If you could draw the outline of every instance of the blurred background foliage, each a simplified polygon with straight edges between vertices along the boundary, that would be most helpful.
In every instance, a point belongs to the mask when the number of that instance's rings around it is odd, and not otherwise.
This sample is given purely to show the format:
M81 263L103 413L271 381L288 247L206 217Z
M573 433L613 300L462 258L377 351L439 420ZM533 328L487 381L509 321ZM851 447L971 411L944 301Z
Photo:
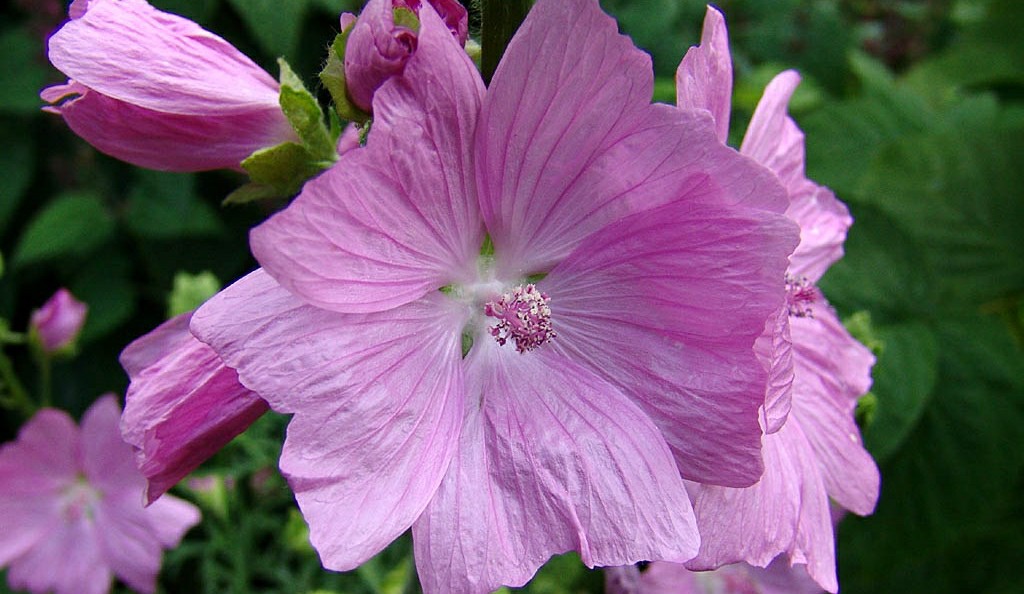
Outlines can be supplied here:
M852 329L877 354L873 389L857 410L866 443L882 467L883 493L873 517L844 519L839 532L840 583L846 593L899 592L1019 593L1024 559L1024 301L1024 2L1009 0L731 0L718 3L727 16L736 66L734 146L768 79L785 68L797 68L804 77L791 110L807 134L808 176L833 188L856 216L843 259L823 278L822 288ZM63 285L91 306L78 356L54 367L54 403L77 415L106 390L123 394L127 382L116 357L128 342L256 266L245 242L247 230L267 216L272 208L250 205L222 208L219 202L245 180L231 171L186 175L141 171L99 154L69 131L57 117L40 112L39 88L62 79L45 59L45 37L64 19L61 0L17 0L0 8L0 262L0 318L22 331L32 310ZM350 575L325 572L307 542L305 526L275 465L287 419L268 415L176 490L202 506L206 521L167 557L161 581L164 592L396 593L417 590L408 536ZM342 10L358 10L359 0L153 0L158 7L193 18L238 46L276 75L275 57L284 55L311 87ZM705 5L696 0L601 0L638 44L652 53L658 80L656 100L674 101L672 75L686 48L698 41ZM569 555L554 559L525 590L536 593L600 592L603 579ZM27 384L37 381L25 349L6 348ZM12 438L23 419L5 411L0 419L0 441Z

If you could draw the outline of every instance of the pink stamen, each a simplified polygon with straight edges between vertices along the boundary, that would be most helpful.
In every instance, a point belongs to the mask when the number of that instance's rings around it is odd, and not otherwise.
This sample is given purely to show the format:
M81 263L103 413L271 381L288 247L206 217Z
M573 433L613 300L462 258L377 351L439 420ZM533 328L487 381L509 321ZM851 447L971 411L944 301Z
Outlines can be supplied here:
M787 273L785 278L786 290L787 292L786 299L789 315L796 317L813 317L813 312L812 305L819 300L819 295L818 290L815 285L804 276L795 276Z
M485 315L497 319L499 323L487 329L500 345L505 345L510 339L514 341L518 352L523 353L536 348L550 341L557 335L552 328L551 322L550 297L545 293L540 292L534 284L518 285L510 292L506 292L495 301L491 301L485 304L484 311Z

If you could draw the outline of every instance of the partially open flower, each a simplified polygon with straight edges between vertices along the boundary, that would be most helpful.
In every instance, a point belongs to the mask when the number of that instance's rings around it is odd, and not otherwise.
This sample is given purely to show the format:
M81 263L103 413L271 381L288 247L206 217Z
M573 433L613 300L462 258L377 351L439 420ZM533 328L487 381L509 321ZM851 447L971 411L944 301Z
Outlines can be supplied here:
M30 334L45 353L54 354L71 348L78 336L85 321L88 310L88 306L74 297L67 289L61 288L39 309L32 313L30 321Z
M416 51L418 31L417 17L423 0L370 0L353 26L345 50L345 74L350 98L361 109L370 113L373 93L389 78L402 72L409 57ZM468 32L468 12L457 0L427 0L460 44L465 44ZM351 20L343 19L343 27Z
M188 19L156 10L143 0L74 0L69 9L70 20L49 39L48 59L69 78L67 83L44 88L40 96L53 105L45 109L62 116L73 131L102 152L141 167L170 171L193 171L239 167L240 162L256 150L297 138L279 106L278 85L272 77L230 44Z

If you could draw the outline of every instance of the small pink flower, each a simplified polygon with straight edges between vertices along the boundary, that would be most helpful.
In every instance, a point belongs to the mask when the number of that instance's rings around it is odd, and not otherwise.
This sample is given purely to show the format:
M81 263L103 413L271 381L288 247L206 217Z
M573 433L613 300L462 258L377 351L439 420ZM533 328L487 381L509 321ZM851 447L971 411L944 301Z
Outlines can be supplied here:
M772 170L787 189L791 204L785 213L800 225L801 239L785 276L787 298L755 345L770 378L763 412L765 473L757 484L745 489L693 484L689 486L702 536L700 554L686 566L703 570L742 560L762 568L782 553L793 563L805 566L808 574L825 590L836 592L835 547L829 499L862 516L872 512L878 495L879 475L874 461L863 446L852 414L858 398L870 388L873 355L849 335L815 284L829 266L842 256L842 245L852 220L845 206L827 189L807 179L804 172L804 136L787 112L788 102L800 79L794 71L785 71L768 85L747 129L740 151ZM720 141L727 139L733 70L724 18L716 9L708 8L701 45L690 49L677 70L678 105L682 108L703 108L714 115Z
M240 162L257 150L297 138L278 105L278 86L273 78L229 43L187 19L157 10L143 0L75 0L69 8L70 20L49 39L48 59L69 78L68 83L44 89L40 97L54 105L45 109L62 116L73 131L102 152L138 166L167 171L191 171L239 167Z
M186 531L200 520L199 510L187 502L166 495L145 509L141 498L146 482L134 465L130 448L122 441L118 430L119 408L113 394L100 398L84 415L80 429L66 413L53 409L41 409L21 430L16 440L0 447L0 567L6 566L9 587L39 594L103 594L110 591L113 575L144 594L154 593L163 549L175 547Z
M723 566L717 570L696 572L688 570L684 565L667 562L653 562L642 572L635 566L615 567L606 569L606 594L823 594L823 590L810 578L802 565L793 566L783 557L779 557L766 568L761 568L742 563Z
M401 73L410 56L417 50L417 33L410 28L395 22L395 10L401 8L419 14L423 0L370 0L354 24L345 49L345 78L350 97L357 107L371 113L373 93L388 79ZM426 0L441 17L451 32L464 45L468 34L468 12L457 0ZM342 18L343 27L352 22L351 18Z
M265 402L239 384L236 372L226 367L213 350L193 337L187 328L193 313L189 312L173 318L129 345L121 354L120 361L131 379L122 422L123 439L135 449L137 465L147 480L146 501L152 502L248 427L268 409Z
M642 559L686 560L696 553L699 539L682 477L744 487L761 476L759 411L766 375L752 348L769 315L783 306L786 258L796 243L796 226L784 216L785 191L771 172L719 143L707 113L651 104L653 81L650 58L631 43L593 0L539 0L512 41L487 90L470 59L429 4L422 3L416 53L375 92L373 130L365 147L346 153L286 208L252 231L249 243L262 267L205 303L194 315L190 329L276 411L293 414L280 463L310 528L311 541L328 569L352 570L411 527L418 571L425 593L476 594L525 583L551 555L575 549L588 566L627 564Z
M33 312L30 319L30 333L38 338L39 343L45 352L52 354L65 349L74 344L85 322L88 310L88 306L74 297L67 289L61 288L39 309Z

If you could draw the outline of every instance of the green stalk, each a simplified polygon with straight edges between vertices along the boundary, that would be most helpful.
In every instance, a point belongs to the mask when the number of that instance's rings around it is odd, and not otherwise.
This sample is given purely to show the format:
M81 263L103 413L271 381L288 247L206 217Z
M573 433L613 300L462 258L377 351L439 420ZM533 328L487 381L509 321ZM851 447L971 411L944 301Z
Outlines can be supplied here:
M0 395L0 406L21 411L28 419L34 415L38 407L30 398L27 391L20 382L15 374L12 363L6 355L0 352L0 392L7 392L7 396Z
M488 85L509 42L526 16L531 4L531 0L482 0L482 28L481 35L482 57L481 62L483 79Z

